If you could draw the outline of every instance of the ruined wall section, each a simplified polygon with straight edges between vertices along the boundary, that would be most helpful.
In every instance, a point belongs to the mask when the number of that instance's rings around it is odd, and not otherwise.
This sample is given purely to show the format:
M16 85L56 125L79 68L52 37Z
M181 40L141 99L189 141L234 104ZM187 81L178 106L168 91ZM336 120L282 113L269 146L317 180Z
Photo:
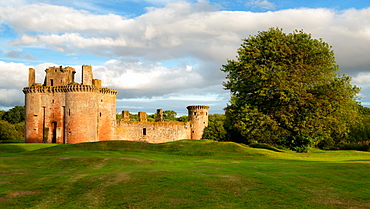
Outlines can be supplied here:
M76 72L74 68L70 67L65 67L64 69L61 65L60 67L49 67L49 68L45 70L46 74L44 82L44 86L62 86L70 84L74 82L74 76Z
M185 139L190 139L191 133L190 123L186 122L187 123L179 122L145 122L127 121L121 120L117 125L117 140L139 141L143 142L154 143L161 143L180 140Z

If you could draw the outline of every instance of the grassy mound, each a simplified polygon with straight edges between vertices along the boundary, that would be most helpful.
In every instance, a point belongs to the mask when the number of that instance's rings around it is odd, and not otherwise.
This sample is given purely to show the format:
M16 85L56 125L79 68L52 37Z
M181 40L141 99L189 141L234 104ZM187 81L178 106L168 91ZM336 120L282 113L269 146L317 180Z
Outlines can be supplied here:
M234 143L224 142L183 140L169 143L155 144L121 141L113 141L65 145L45 144L0 144L0 208L370 208L370 195L370 153L354 151L325 151L312 149L310 153L298 153L261 146L254 148Z

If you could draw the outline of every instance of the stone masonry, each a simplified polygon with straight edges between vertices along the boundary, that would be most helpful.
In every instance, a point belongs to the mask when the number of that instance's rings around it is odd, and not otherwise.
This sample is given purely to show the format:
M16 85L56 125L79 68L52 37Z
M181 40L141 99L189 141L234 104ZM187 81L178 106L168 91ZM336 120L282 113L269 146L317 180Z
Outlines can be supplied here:
M113 140L119 140L140 141L154 143L159 143L185 139L201 139L204 129L208 124L208 106L187 106L189 122L163 122L163 111L158 108L156 122L148 122L146 119L146 112L138 112L139 121L130 121L128 111L123 111L121 120L116 122L116 97L117 91L109 88L102 88L102 81L93 78L92 66L86 65L82 65L82 80L81 84L74 82L75 69L71 67L50 67L45 70L46 74L45 79L43 84L35 83L35 69L29 68L28 86L23 89L25 96L26 119L25 130L25 142L30 143L51 143L66 144Z

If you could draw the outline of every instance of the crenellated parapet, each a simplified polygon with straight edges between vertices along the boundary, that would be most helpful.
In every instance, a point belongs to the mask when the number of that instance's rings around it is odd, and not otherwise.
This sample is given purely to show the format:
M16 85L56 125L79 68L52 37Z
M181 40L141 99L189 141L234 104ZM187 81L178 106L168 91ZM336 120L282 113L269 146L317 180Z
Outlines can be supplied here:
M109 94L116 95L117 94L117 90L106 88L100 88L99 92L103 94Z
M187 106L187 109L190 110L203 109L207 110L211 107L207 106L199 105L194 105L192 106Z
M26 87L22 90L25 94L32 93L50 93L69 92L93 92L105 94L109 94L116 95L117 91L112 89L106 88L97 87L97 86L88 85L74 84L75 85L57 86L36 86Z

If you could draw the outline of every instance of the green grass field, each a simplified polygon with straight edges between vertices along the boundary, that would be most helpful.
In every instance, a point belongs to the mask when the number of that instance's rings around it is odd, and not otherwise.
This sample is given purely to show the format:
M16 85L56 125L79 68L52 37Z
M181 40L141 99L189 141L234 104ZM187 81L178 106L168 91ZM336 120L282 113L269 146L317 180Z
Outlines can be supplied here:
M173 208L370 208L370 153L355 151L323 151L314 149L307 153L297 153L289 151L253 148L233 143L223 143L204 140L198 141L187 140L161 144L153 144L117 141L66 145L13 143L15 144L0 144L0 208Z

